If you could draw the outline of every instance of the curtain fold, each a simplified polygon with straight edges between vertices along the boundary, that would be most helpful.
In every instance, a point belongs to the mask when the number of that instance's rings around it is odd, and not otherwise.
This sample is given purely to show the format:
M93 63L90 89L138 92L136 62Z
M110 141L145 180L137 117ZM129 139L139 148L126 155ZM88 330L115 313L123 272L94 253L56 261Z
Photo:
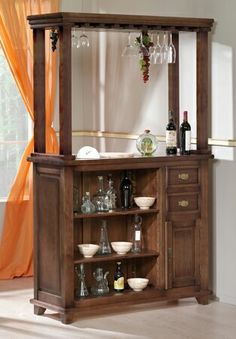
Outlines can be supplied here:
M17 173L6 204L2 236L0 247L0 279L8 279L21 276L31 276L33 273L33 264L32 260L33 252L33 212L32 179L32 166L27 160L27 158L33 150L34 141L33 137L28 144L22 157ZM57 12L59 5L59 0L0 0L0 42L30 117L34 122L33 103L33 35L26 19L27 15ZM47 30L46 41L46 139L46 148L48 153L53 153L58 152L58 147L56 135L52 125L54 109L56 77L56 53L51 53L49 34Z

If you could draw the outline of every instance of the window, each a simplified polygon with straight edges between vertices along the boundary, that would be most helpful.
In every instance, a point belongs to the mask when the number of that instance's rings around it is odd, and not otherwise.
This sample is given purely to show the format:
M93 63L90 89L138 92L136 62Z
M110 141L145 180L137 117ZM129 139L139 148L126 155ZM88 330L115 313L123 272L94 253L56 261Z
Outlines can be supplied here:
M8 194L17 171L20 160L28 141L29 131L29 121L30 119L25 107L22 99L3 52L0 45L0 121L0 176L1 180L0 191L0 199L2 200L7 198Z

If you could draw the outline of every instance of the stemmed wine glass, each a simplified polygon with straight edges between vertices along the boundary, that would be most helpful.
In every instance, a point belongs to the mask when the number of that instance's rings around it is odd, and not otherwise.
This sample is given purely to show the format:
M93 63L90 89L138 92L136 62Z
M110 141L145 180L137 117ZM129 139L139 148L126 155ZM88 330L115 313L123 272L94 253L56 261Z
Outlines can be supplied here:
M175 63L176 59L176 50L172 40L172 33L170 33L169 38L169 45L168 49L169 47L168 54L168 63Z
M78 40L78 48L83 47L89 47L90 45L88 36L86 35L84 31L83 31Z
M73 30L72 35L72 47L80 48L81 47L89 47L90 45L88 37L83 30L82 34L78 37L78 35L77 37L76 30Z
M127 45L124 49L122 53L122 56L127 57L131 57L136 56L138 55L138 51L136 46L131 43L131 34L129 31L128 37L128 41Z
M140 51L142 56L149 56L149 52L145 45L144 46L143 39L143 32L141 32L140 37Z
M151 36L151 41L153 42L153 46L149 47L150 63L152 64L156 64L156 58L155 47L154 43L153 34Z
M158 64L162 64L162 47L160 43L160 36L158 32L157 37L157 42L155 46L155 63Z
M168 37L168 36L167 32L164 32L163 41L163 43L161 49L162 59L162 63L164 64L168 63L169 52Z

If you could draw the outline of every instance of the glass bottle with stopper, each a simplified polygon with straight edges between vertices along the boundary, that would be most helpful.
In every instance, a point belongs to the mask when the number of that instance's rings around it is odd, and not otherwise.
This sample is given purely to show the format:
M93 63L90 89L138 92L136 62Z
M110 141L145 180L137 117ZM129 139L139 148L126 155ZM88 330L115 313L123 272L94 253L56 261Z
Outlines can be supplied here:
M96 209L95 210L95 205L91 202L90 198L90 194L89 192L85 192L85 194L82 199L82 203L81 210L82 213L89 214L94 213Z
M158 142L157 139L157 137L152 134L151 134L149 129L145 129L144 133L139 136L136 141L136 146L139 152L144 156L150 156L156 151Z
M117 207L117 194L113 184L114 184L113 180L112 180L111 176L109 176L108 181L108 188L106 194L108 195L109 199L109 210L110 212L115 210Z
M93 197L93 202L95 206L96 211L99 212L108 212L109 210L109 198L107 194L104 189L104 185L103 176L98 176L98 188L97 192Z

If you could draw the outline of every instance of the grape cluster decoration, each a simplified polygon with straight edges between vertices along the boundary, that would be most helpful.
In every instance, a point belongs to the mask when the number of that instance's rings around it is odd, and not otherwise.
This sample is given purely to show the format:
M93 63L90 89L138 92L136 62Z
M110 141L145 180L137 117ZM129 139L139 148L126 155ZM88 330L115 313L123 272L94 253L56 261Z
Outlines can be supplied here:
M149 32L142 32L142 39L141 36L140 36L136 38L135 42L139 49L139 63L141 72L142 72L144 84L145 82L146 84L149 79L150 58L149 52L149 48L154 46L152 45L154 45L148 33Z

